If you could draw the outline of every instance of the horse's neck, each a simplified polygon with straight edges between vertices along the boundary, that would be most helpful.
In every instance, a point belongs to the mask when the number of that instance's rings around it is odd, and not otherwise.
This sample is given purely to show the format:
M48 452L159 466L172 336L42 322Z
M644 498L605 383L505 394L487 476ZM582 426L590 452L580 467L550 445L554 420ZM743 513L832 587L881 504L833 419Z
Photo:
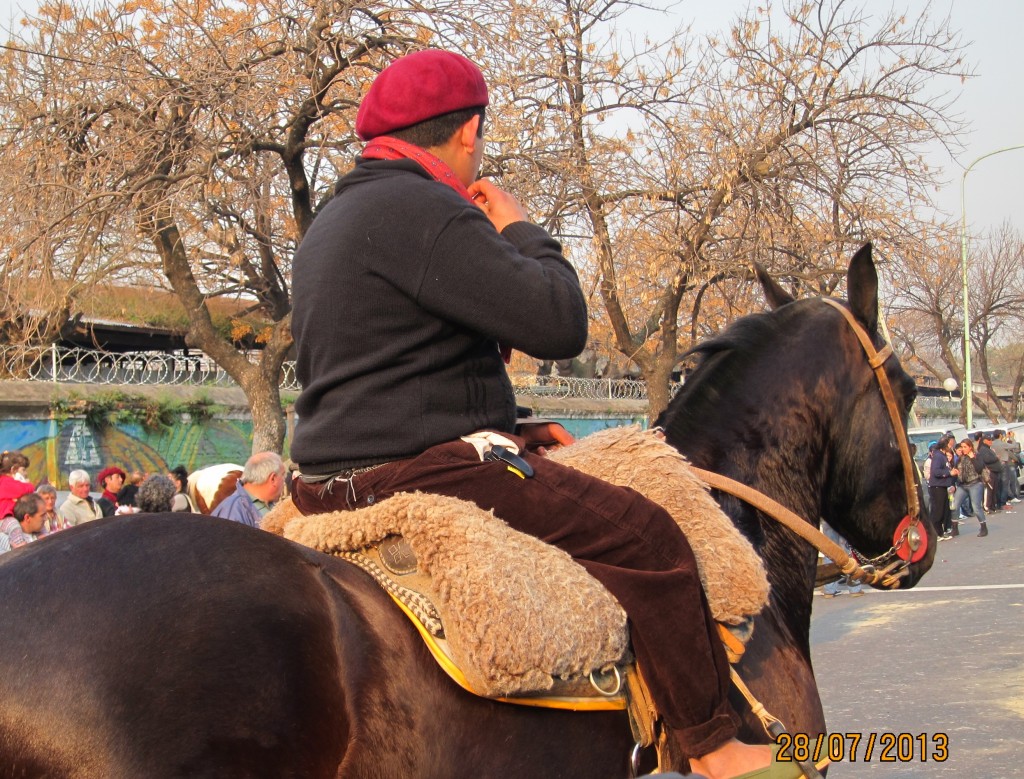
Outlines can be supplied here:
M754 546L764 561L771 589L771 596L763 618L775 621L777 633L788 634L791 642L809 659L809 632L818 552L775 519L767 517L748 504L730 506L732 519L744 532L758 539ZM737 478L762 494L768 495L803 518L817 517L820 503L821 465L812 461L793 462L792 458L780 457L778 470L750 472Z
M686 455L694 465L734 479L774 499L809 522L816 524L820 515L827 482L827 450L824 438L825 422L806 401L806 395L794 392L794 398L776 398L774 403L744 410L741 404L724 401L710 418L706 407L698 415L687 414L685 404L666 429L667 440ZM756 544L759 524L754 511L733 510L734 519Z
M807 407L802 407L799 416L786 414L784 399L777 398L771 410L757 409L738 419L736 414L722 413L717 419L701 414L700 431L679 416L667 429L668 440L685 454L697 466L734 479L772 498L816 526L820 515L827 478L827 457L819 430L809 429L806 421ZM770 608L798 642L805 642L809 625L817 551L776 521L761 514L750 505L729 496L718 496L723 508L764 559L773 593ZM725 433L736 430L757 432L741 441ZM708 435L709 430L718 431L719 435Z

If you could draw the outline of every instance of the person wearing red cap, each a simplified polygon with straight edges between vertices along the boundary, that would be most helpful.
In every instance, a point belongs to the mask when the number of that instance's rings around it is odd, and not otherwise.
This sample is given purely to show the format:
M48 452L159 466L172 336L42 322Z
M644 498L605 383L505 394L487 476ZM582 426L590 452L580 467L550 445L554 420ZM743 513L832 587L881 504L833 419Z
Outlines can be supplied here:
M114 516L118 507L117 494L123 485L126 475L122 469L116 466L110 466L100 471L97 476L97 483L102 493L97 502L102 512L103 517Z
M617 597L630 617L633 646L677 752L712 779L735 777L756 768L760 777L794 776L793 764L773 763L769 748L738 743L734 716L727 700L729 667L702 590L692 549L666 511L635 492L610 485L536 454L537 445L572 441L557 424L517 426L517 407L503 356L512 347L541 360L576 357L587 343L587 304L574 269L563 257L560 244L529 218L518 200L489 181L479 178L488 90L477 66L460 54L429 49L402 57L381 72L360 104L355 130L368 144L305 235L294 260L292 325L302 392L295 405L298 419L290 452L299 469L293 482L293 501L304 514L361 508L402 491L434 492L473 501L512 526L566 550Z

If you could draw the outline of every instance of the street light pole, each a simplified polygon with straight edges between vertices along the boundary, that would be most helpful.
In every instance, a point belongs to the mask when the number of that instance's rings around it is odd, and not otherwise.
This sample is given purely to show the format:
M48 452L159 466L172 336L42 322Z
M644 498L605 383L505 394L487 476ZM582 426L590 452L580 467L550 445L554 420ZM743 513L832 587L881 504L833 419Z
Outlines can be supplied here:
M970 163L964 170L961 181L961 257L963 312L964 328L964 372L961 393L966 402L965 415L966 428L973 428L973 392L970 351L969 285L968 280L968 244L965 201L965 187L967 175L978 163L987 158L1008 151L1024 149L1024 145L1016 145L995 150L980 156Z

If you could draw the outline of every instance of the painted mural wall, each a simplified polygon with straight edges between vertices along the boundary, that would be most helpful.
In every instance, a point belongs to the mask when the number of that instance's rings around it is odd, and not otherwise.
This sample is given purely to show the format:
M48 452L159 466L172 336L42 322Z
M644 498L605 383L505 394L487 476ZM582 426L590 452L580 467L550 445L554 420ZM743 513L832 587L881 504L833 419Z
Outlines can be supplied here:
M35 484L47 481L60 489L67 489L67 477L71 470L84 469L93 476L104 467L115 465L127 471L138 470L146 474L163 473L178 465L184 465L190 472L214 463L244 463L251 453L252 422L242 417L206 420L200 423L184 423L156 431L147 430L139 425L111 425L97 431L82 418L63 419L0 419L0 449L19 450L29 458L28 478Z
M60 489L68 489L67 478L71 470L82 469L94 476L101 469L111 465L119 466L127 472L137 470L145 474L164 473L178 465L184 465L189 472L212 464L225 463L243 464L251 453L252 424L250 419L240 416L236 418L217 418L196 423L184 423L157 431L146 430L140 425L111 424L98 431L82 418L56 419L0 419L0 449L21 451L30 459L28 478L35 484L48 482ZM579 438L605 428L627 424L647 425L645 417L565 418L547 416L562 423L570 433Z

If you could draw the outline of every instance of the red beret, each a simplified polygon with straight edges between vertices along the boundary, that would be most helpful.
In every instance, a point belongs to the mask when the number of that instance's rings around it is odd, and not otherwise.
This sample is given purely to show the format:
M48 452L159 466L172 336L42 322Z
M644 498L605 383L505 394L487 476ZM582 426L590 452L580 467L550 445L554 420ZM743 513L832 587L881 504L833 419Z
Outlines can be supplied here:
M114 474L120 474L123 480L126 475L124 471L118 467L114 466L110 466L100 471L97 476L97 484L102 487L105 479Z
M489 103L486 84L479 68L467 58L454 52L432 49L427 49L404 56L394 61L377 76L360 105L356 121L356 131L361 139L366 140L451 112L469 108L485 106Z

